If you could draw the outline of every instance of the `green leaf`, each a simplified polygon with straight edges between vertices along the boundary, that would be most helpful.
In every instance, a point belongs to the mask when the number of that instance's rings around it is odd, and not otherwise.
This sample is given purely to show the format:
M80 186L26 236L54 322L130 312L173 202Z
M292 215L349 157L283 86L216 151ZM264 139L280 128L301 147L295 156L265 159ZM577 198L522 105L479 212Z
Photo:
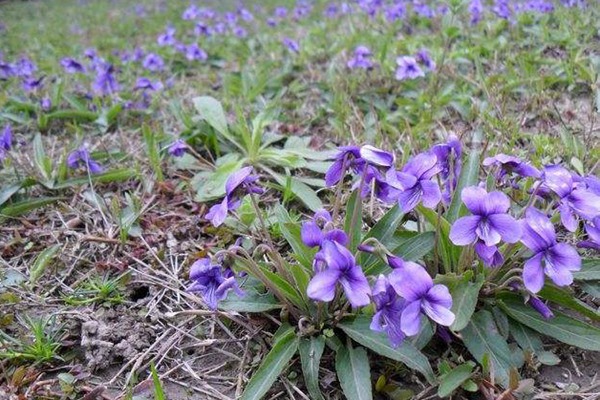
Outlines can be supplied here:
M279 334L271 350L267 355L258 369L253 375L246 387L240 399L243 400L259 400L267 393L277 379L285 369L296 352L298 348L299 340L292 327L287 326L284 331Z
M460 282L450 290L453 301L452 310L456 316L454 322L450 327L451 330L456 331L460 331L466 327L470 320L475 310L479 295L479 292L484 282L483 276L481 274L475 283L469 280Z
M370 379L370 369L369 360L365 348L353 348L349 342L348 345L340 347L337 351L336 356L336 372L346 399L351 400L368 400L372 399L372 387Z
M68 109L64 110L58 110L45 116L50 120L57 119L62 119L78 121L83 122L91 122L95 121L99 118L99 114L94 112L82 110Z
M437 393L439 397L445 397L449 396L459 387L467 380L470 378L474 367L474 364L470 362L463 364L456 367L446 374L441 377L440 385L439 385Z
M243 152L245 152L245 150L236 139L229 131L226 116L221 103L213 97L207 96L201 96L193 99L193 103L201 118L205 120L213 128L224 138L237 147Z
M554 311L554 318L547 320L543 318L540 314L526 305L518 298L513 296L505 298L499 302L500 305L510 317L536 331L570 345L576 346L586 350L600 351L600 330L594 326L575 319L571 318L560 312Z
M0 192L0 205L4 204L7 201L16 193L22 188L22 184L20 183L15 183L17 184L8 185L1 189Z
M389 358L403 363L408 367L422 373L429 382L434 382L434 374L427 358L413 345L407 341L396 348L392 347L387 336L383 333L375 332L370 329L370 318L365 316L359 316L355 318L343 320L338 326L341 329L356 342L366 347L379 354Z
M581 270L573 273L574 280L586 281L593 280L600 280L600 259L583 259L582 264Z
M354 190L349 199L347 205L344 226L344 230L350 239L349 248L351 252L355 251L361 240L362 226L362 199L359 192L359 189Z
M393 254L407 261L415 261L421 259L430 252L431 252L435 244L435 232L423 232L405 240L399 245L392 250ZM389 268L383 260L379 259L375 259L375 263L364 267L365 273L367 275L374 275L385 272Z
M462 190L466 187L475 185L479 182L480 161L482 150L483 133L478 129L473 135L473 147L470 151L466 164L462 168L454 194L452 201L446 214L446 218L449 223L453 223L461 216L466 214L466 208L462 202L461 195Z
M539 335L534 331L513 319L509 320L509 325L510 333L519 346L524 350L533 353L543 350L543 344L541 340Z
M469 351L478 362L483 363L486 355L489 357L496 381L502 386L506 388L509 384L509 376L511 368L518 368L520 365L515 365L512 357L512 353L507 343L498 331L492 315L489 311L483 310L474 314L469 324L461 331L463 338L463 342Z
M40 172L46 181L52 181L52 168L53 170L52 162L46 155L43 146L41 136L38 132L34 137L33 142L34 160L37 167Z
M36 282L43 273L46 268L48 264L54 257L60 248L61 246L57 244L57 245L52 246L45 249L37 256L35 261L33 265L30 270L30 275L29 279L32 284Z
M253 289L245 289L245 295L242 297L238 296L235 292L230 292L227 297L227 298L219 302L219 309L226 311L244 312L255 313L268 311L281 308L281 305L277 299L270 293L262 294Z
M94 183L108 183L125 181L134 177L137 175L137 171L128 168L112 170L103 173L65 180L53 186L56 189L60 189L78 186L89 183L90 179Z
M593 297L598 298L600 298L600 281L591 281L587 282L584 282L580 284L582 290Z
M2 208L0 208L0 221L2 217L16 217L22 215L38 208L40 208L53 203L64 198L61 197L43 197L39 198L28 199L18 202L13 203Z
M215 171L202 171L195 175L191 183L192 187L196 190L196 201L200 202L204 202L216 199L225 195L225 187L226 181L232 173L236 172L243 166L244 160L240 158L239 154L231 153L218 159Z
M311 399L318 400L323 400L319 385L319 370L321 358L324 350L325 340L323 336L315 336L317 337L304 338L299 341L299 351L305 384L309 393Z
M388 242L391 239L398 228L404 217L404 214L399 206L396 204L368 231L364 239L370 238L374 238L386 246ZM360 258L360 265L367 266L374 264L378 258L376 255L364 253L361 253Z
M165 394L154 364L155 363L151 363L151 374L153 382L154 388L154 394L155 400L166 400L167 398Z
M301 201L312 211L317 211L323 208L323 205L321 201L314 190L307 185L292 176L291 179L290 188L293 194ZM284 187L286 186L287 177L271 170L267 168L263 168L270 174L271 174L278 184Z
M600 320L600 312L578 299L575 294L567 290L555 286L551 284L546 284L538 294L540 297L562 306L578 312L583 315L588 317L593 320L598 321Z
M285 278L277 274L262 266L260 266L262 272L271 283L291 302L301 309L305 309L306 305L302 296L298 291L297 288L293 287Z
M316 252L316 249L311 249L304 245L301 238L301 229L299 224L291 219L288 212L281 204L277 204L274 209L274 213L277 219L282 234L288 243L292 248L294 257L307 269L312 270L312 261Z

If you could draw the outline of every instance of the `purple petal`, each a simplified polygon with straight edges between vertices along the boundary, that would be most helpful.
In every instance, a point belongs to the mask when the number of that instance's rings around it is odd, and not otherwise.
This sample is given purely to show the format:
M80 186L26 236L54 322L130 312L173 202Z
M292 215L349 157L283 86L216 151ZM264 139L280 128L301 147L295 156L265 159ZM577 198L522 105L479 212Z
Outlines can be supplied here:
M344 290L344 292L350 303L354 307L359 307L368 305L370 302L370 298L371 290L368 282L362 270L359 266L355 266L347 271L341 278L340 282Z
M369 145L365 145L360 148L360 156L365 160L370 163L379 166L386 167L390 167L395 163L395 158L393 154Z
M301 238L304 244L309 247L315 247L320 245L323 239L323 235L321 230L317 224L313 221L309 221L302 224L301 231Z
M463 202L469 211L474 214L479 215L483 215L483 204L487 196L487 192L482 188L475 186L470 186L463 189L461 193L461 198Z
M488 217L489 222L493 228L498 232L503 240L508 243L515 243L519 241L521 237L522 233L521 225L511 216L507 214L495 214Z
M389 278L390 283L398 295L402 297L409 302L416 301L426 295L429 290L433 285L433 280L423 267L413 262L405 262L403 268L395 269L390 273Z
M437 168L437 156L432 152L424 152L426 153L421 153L415 156L409 160L402 170L403 173L411 175L419 179L429 179L438 172L439 172L439 168Z
M451 326L455 319L455 315L450 310L450 309L441 305L433 303L426 301L424 301L422 305L423 310L426 315L432 320L437 323L444 326Z
M448 289L445 285L440 284L436 284L428 291L427 296L427 300L431 303L437 304L443 307L447 308L451 308L453 302L452 298Z
M235 190L238 187L245 181L245 179L249 177L253 170L253 167L249 166L245 167L234 173L227 179L225 189L226 187L226 193L229 197Z
M495 230L490 221L483 219L481 219L475 231L478 237L488 246L492 246L497 244L501 241L501 237L499 232Z
M335 295L335 288L341 273L339 270L329 268L316 274L311 280L307 288L307 294L310 299L326 302L332 301Z
M401 322L400 320L401 330L408 336L413 336L419 333L420 329L421 311L421 302L422 301L418 300L407 304L401 315Z
M329 168L326 172L325 177L326 186L331 187L337 184L342 178L344 170L342 169L343 165L343 159L335 161Z
M540 291L544 284L544 271L542 267L542 259L543 255L541 253L535 255L531 258L525 262L523 270L523 279L525 287L532 293L536 293Z
M459 218L452 226L449 236L450 240L456 245L461 246L469 245L476 241L477 237L476 230L479 224L481 217L475 215L471 216L467 216Z
M352 254L348 249L336 242L330 241L324 241L322 244L322 250L318 253L320 253L323 260L327 265L330 269L331 268L338 270L346 270L354 266L355 260Z
M561 166L555 165L544 167L543 178L544 184L551 190L557 194L561 198L567 195L571 192L573 184L573 178L570 172Z
M228 201L225 197L220 204L213 205L208 212L205 217L208 221L209 219L213 225L213 226L217 227L221 225L225 220L227 216L228 208Z
M438 205L442 198L441 193L439 186L436 182L429 180L421 180L420 183L422 190L422 198L423 206L430 209L434 209Z
M398 194L398 203L404 213L407 213L414 209L419 203L422 197L422 191L421 186L417 185L412 188L403 191Z
M559 286L565 286L571 284L573 280L573 277L571 271L578 271L581 267L581 258L575 248L565 243L558 243L549 250L546 256L545 273Z
M327 240L336 242L342 245L342 246L346 246L347 245L349 241L348 237L344 231L340 229L334 229L330 231L329 231L324 234L324 240Z
M530 249L535 252L539 252L552 246L556 243L556 234L553 225L546 215L534 208L529 207L526 211L526 216L525 220L521 221L522 233L521 242Z
M493 267L501 266L504 262L504 258L502 254L498 250L498 246L486 246L483 242L479 241L475 244L475 251L482 260L486 266Z
M563 203L558 209L560 213L560 217L562 225L570 232L575 232L578 227L578 222L573 211L571 209L566 203Z

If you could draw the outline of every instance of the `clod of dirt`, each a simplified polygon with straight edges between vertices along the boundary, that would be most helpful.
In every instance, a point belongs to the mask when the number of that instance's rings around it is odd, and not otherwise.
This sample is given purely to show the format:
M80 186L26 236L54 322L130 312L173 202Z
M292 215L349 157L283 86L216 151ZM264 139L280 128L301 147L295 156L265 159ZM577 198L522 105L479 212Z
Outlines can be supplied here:
M128 361L136 357L153 343L156 337L155 330L145 322L143 317L133 313L125 307L118 308L96 313L95 318L83 323L81 327L81 345L89 371L95 371L105 369L111 365Z

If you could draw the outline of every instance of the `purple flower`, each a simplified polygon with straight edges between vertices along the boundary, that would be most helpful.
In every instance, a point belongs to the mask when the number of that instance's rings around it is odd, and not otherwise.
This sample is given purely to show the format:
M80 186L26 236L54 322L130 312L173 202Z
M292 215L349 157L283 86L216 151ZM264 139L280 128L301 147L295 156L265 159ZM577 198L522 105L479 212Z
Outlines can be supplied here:
M380 275L374 285L372 292L373 301L375 305L375 310L370 327L374 331L386 333L393 347L398 347L403 341L406 336L401 328L401 316L406 304L405 300L398 296L396 292L385 276Z
M298 42L290 38L287 37L283 39L282 42L288 49L290 51L294 53L299 53L300 49Z
M207 36L207 37L212 35L212 31L210 27L206 24L201 22L197 22L194 28L194 34L197 36Z
M443 144L439 144L432 147L431 152L436 155L438 165L440 169L440 175L442 184L444 188L442 199L445 204L449 204L451 200L451 197L456 187L462 168L462 146L459 138L452 134L448 138L447 142Z
M550 308L542 301L537 297L533 295L530 295L529 299L527 302L531 307L546 319L550 319L554 317L554 315Z
M482 165L486 167L495 166L499 168L495 175L497 180L501 180L506 176L514 173L522 177L530 177L539 178L541 175L540 171L536 168L516 157L504 154L497 154L496 156L485 158Z
M142 66L146 69L153 72L162 70L164 67L164 62L162 58L158 55L154 53L148 53L142 62Z
M369 296L371 292L368 282L360 266L356 265L355 259L348 249L336 242L330 241L324 241L322 245L322 249L315 257L327 267L316 273L309 283L307 290L308 297L314 300L328 302L334 299L336 286L340 283L346 296L353 307L358 307L367 305L371 302Z
M287 12L288 12L287 8L282 6L278 6L280 7L276 7L274 11L274 15L278 18L284 18L287 16Z
M325 177L326 185L329 187L336 185L344 176L348 169L353 169L357 174L364 166L365 162L360 155L360 148L357 146L343 146L338 148L338 152L333 163L327 171Z
M43 76L37 79L34 77L29 76L31 77L24 77L22 81L22 85L23 89L27 92L31 92L37 89L42 87L42 83L45 77Z
M401 2L397 2L386 7L384 13L385 11L385 16L388 22L393 22L402 19L406 14L406 8L405 4Z
M246 29L240 26L235 26L233 29L233 31L234 35L240 38L244 38L247 36L247 32Z
M199 293L202 297L208 308L212 310L216 310L219 302L227 297L227 293L231 290L234 290L238 296L244 296L244 292L240 289L233 273L230 268L225 268L218 264L212 264L210 258L203 258L198 260L191 266L190 273L190 280L194 282L186 291Z
M182 17L183 20L192 20L197 18L198 17L198 13L199 11L197 6L195 5L191 5L183 12Z
M162 90L164 86L163 86L162 82L158 80L154 82L152 82L149 78L143 77L141 77L136 80L136 83L134 87L134 90L142 90L157 91Z
M389 185L394 188L396 192L395 196L402 210L406 213L412 210L422 201L424 206L428 208L435 208L442 198L441 192L438 183L433 181L432 178L441 171L436 155L431 152L421 153L410 159L400 172L390 169L386 175L386 180Z
M258 176L252 175L253 167L245 167L234 173L227 179L225 187L226 191L226 195L222 202L211 207L205 217L216 227L220 226L224 221L227 215L228 211L232 211L236 209L240 206L242 197L249 193L254 193L261 194L265 191L255 183L258 179Z
M504 262L504 257L496 245L488 246L481 240L477 240L474 247L476 253L481 259L486 266L493 267L501 266Z
M114 75L114 67L110 64L106 63L102 63L97 66L96 72L97 74L93 84L93 88L96 93L101 96L110 95L118 91L119 87L118 83Z
M11 149L12 145L12 128L10 124L6 124L2 132L2 135L0 135L0 151L8 151Z
M431 57L429 51L426 49L422 49L417 52L415 56L416 60L419 64L422 64L427 70L431 71L435 70L436 66L436 64Z
M470 21L471 25L476 25L481 21L483 12L483 5L481 1L482 0L471 0L469 4L468 10L471 16Z
M452 298L446 286L439 284L434 285L432 278L422 266L412 262L405 262L402 268L394 269L389 276L389 281L392 286L398 295L405 299L406 303L401 315L400 325L403 332L408 336L412 336L419 333L421 322L421 313L427 315L430 319L439 324L445 326L449 326L454 322L455 316L450 309L452 305Z
M71 74L78 73L85 73L86 71L85 67L80 63L74 59L72 58L64 58L60 61L62 66L66 72Z
M371 165L388 168L392 167L395 161L395 156L391 153L374 147L369 145L365 145L360 148L359 153L361 158Z
M15 75L15 70L13 65L7 62L0 60L0 80L7 80L14 75Z
M482 242L487 246L495 246L502 240L508 243L515 243L521 238L521 230L519 225L515 219L507 213L510 207L510 200L506 195L498 191L487 193L486 190L475 186L462 189L461 197L466 207L473 215L459 218L453 225L449 235L452 242L457 245L462 246L473 244L478 241Z
M557 165L545 167L542 176L542 191L548 189L555 193L559 198L559 203L558 208L563 226L571 232L576 232L578 225L576 216L589 220L600 214L600 196L587 188L584 182L576 182L573 176L569 171L562 167Z
M417 62L414 57L406 56L401 56L396 59L397 67L395 76L397 80L402 80L415 79L419 77L424 77L425 75L424 71L420 68Z
M52 103L50 99L51 98L45 97L40 101L40 105L42 110L47 112L48 111L52 108Z
M526 288L533 293L539 292L544 284L544 273L558 286L570 285L573 281L572 271L578 271L581 266L581 259L575 248L564 243L557 243L554 227L546 215L534 208L527 208L526 217L522 224L522 233L521 242L533 252L533 256L525 263L523 271L523 279Z
M175 157L179 157L183 156L187 148L187 144L181 139L177 139L169 145L168 149L168 153L172 156Z
M174 27L170 26L166 28L165 32L161 33L157 38L157 42L159 46L170 46L174 45L176 41L175 36L176 29Z
M197 60L198 61L203 61L207 60L208 56L206 52L199 47L196 43L194 43L187 46L185 51L185 55L188 60L193 61Z
M492 9L495 14L499 17L507 20L511 17L512 13L508 0L495 0L494 5Z
M367 47L363 46L357 46L354 51L354 56L347 63L348 68L353 69L366 69L368 70L373 68L373 62L369 59L372 55L371 51Z
M23 57L18 61L14 67L15 75L22 77L32 77L37 70L37 66L33 62L27 58Z
M332 222L331 215L325 209L315 212L312 220L303 223L301 229L301 238L304 244L309 247L320 247L325 240L335 241L345 246L348 242L348 237L341 229L326 229L328 224Z
M253 14L248 10L244 8L242 8L238 10L239 16L240 14L241 19L247 22L252 21L254 18Z
M104 169L92 158L88 150L82 145L80 148L70 153L67 158L67 164L69 168L75 169L84 166L90 173L95 174L103 172Z

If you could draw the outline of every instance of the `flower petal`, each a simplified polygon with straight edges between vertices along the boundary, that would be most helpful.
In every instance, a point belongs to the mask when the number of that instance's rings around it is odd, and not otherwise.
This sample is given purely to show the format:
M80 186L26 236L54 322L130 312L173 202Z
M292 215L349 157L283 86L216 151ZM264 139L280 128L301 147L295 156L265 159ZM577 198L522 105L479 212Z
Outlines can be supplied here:
M405 262L402 268L394 269L390 274L388 280L398 295L402 297L409 302L415 301L424 297L433 285L433 281L431 277L423 267L413 262Z
M476 215L483 215L483 205L487 196L487 192L484 189L477 186L470 186L463 189L461 193L461 198L463 202L467 208L470 212Z
M440 189L438 183L430 180L421 180L420 183L422 190L422 202L424 207L432 209L438 205L442 198Z
M400 325L403 332L408 336L413 336L419 333L420 329L421 321L421 301L417 300L408 304L403 311L401 315Z
M494 228L489 220L482 219L478 225L475 232L478 237L488 246L492 246L497 244L501 241L501 237L499 232Z
M532 293L536 293L540 291L544 284L544 271L542 267L542 260L543 254L538 253L531 258L525 262L523 270L523 279L525 287Z
M429 290L426 297L429 302L432 303L438 304L446 308L451 308L453 301L449 291L448 287L442 284L436 284Z
M539 252L553 245L556 241L556 235L553 224L551 222L545 214L538 210L530 207L526 211L526 219L521 221L522 233L521 242L525 244L529 249L535 252Z
M432 320L437 323L444 326L451 326L455 319L455 315L450 309L439 304L433 303L428 301L424 301L422 305L423 310L426 315Z
M472 216L467 216L459 218L452 226L450 231L449 238L455 245L462 246L468 245L476 241L477 238L476 231L477 228L481 219L477 214Z
M385 167L390 167L395 163L395 158L393 154L369 145L365 145L360 148L360 155L363 159L372 164Z
M208 221L209 219L213 225L213 226L217 227L221 225L225 220L227 216L228 208L228 201L225 197L220 204L213 205L208 212L205 217Z
M331 187L337 184L342 178L344 170L342 170L343 164L343 159L339 159L334 162L329 168L326 172L325 177L326 186Z
M327 302L332 301L335 295L335 288L341 274L340 271L330 268L317 273L311 280L307 288L307 294L310 299Z
M301 229L301 237L302 241L306 246L311 247L315 247L320 245L323 239L323 235L321 230L317 224L313 221L309 221L302 224Z
M249 166L241 169L230 175L226 182L225 189L226 187L226 193L228 197L234 192L236 188L240 186L248 176L252 173L253 167Z
M495 214L488 217L488 219L493 228L498 232L503 240L508 243L514 243L518 242L521 237L522 233L521 225L511 216L507 214Z
M368 305L370 302L371 289L367 280L360 266L356 266L346 271L346 274L342 275L340 279L340 282L344 290L344 292L350 303L354 307L359 307Z

